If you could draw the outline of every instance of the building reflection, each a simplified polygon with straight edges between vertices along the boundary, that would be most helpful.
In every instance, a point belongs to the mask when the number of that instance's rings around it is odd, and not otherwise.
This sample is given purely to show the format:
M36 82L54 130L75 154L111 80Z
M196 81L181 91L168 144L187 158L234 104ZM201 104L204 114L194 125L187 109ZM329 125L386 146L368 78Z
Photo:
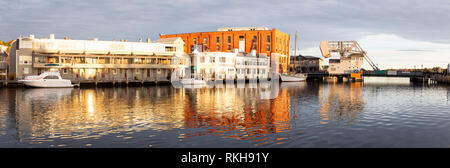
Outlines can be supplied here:
M268 134L279 133L291 130L291 123L294 117L291 111L296 111L291 109L291 97L299 93L305 88L305 84L298 84L295 86L276 86L278 96L274 99L259 99L261 96L264 97L274 91L270 89L265 90L260 87L244 87L209 89L201 89L191 93L189 101L191 103L185 107L185 126L191 128L207 128L204 132L199 132L182 134L181 138L211 134L232 138L256 141L260 141L266 144L270 139L264 136ZM273 140L281 140L285 138L277 138Z
M183 88L176 89L169 86L147 87L72 89L22 89L14 90L14 94L15 100L7 100L8 108L1 112L0 121L7 124L6 119L13 119L17 133L16 138L20 141L28 141L32 143L40 143L58 138L64 139L69 138L75 139L96 138L110 134L114 134L121 138L129 138L129 133L142 131L151 129L155 131L168 130L180 128L198 128L193 132L180 132L179 139L208 134L232 138L253 140L262 142L268 139L266 135L288 131L292 128L291 124L294 119L291 105L292 97L300 94L304 86L274 86L276 90L259 86L255 87L239 87L233 86L192 89ZM273 99L260 99L271 94L279 95ZM2 129L7 127L1 124Z
M147 129L162 130L177 128L182 127L183 115L183 109L172 106L167 103L182 104L182 98L171 93L171 88L159 88L155 89L143 88L101 88L99 89L28 89L16 92L16 100L9 103L15 103L15 120L19 140L39 141L44 139L53 138L72 138L79 139L100 137L107 134L142 131ZM159 96L157 99L152 98Z
M362 83L358 82L352 82L347 85L343 84L330 83L327 85L320 85L319 90L319 101L320 107L319 112L321 120L320 121L321 124L327 124L329 120L340 121L344 121L350 124L355 120L359 113L363 110L364 106L364 102L362 96Z

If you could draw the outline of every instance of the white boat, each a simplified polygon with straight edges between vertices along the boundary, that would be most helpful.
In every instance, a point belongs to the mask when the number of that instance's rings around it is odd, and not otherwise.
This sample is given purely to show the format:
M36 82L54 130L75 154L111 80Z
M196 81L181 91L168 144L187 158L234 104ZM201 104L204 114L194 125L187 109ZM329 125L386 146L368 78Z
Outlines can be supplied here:
M282 82L297 82L306 81L307 75L305 74L300 73L292 75L284 74L280 74L280 78Z
M45 72L37 76L28 76L23 80L19 80L19 82L23 82L24 85L31 87L50 88L70 87L74 87L71 82L70 80L62 79L59 72Z
M205 80L201 80L192 78L190 79L182 79L180 80L181 84L186 85L205 85L206 83L206 81Z

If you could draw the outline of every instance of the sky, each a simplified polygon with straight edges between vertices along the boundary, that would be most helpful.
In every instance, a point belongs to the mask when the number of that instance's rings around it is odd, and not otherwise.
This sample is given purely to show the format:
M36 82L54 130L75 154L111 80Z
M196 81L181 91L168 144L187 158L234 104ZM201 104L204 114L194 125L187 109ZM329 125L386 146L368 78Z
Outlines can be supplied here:
M208 31L215 31L219 27L228 27L266 26L270 29L274 28L291 35L291 48L294 49L295 30L299 30L299 37L297 47L300 54L321 57L319 43L324 40L333 41L356 40L367 53L370 58L381 68L410 68L433 67L438 66L446 68L450 60L450 0L379 0L375 1L361 0L234 0L164 0L72 0L0 0L0 40L6 41L16 39L19 35L26 36L33 34L38 38L48 37L52 32L57 39L68 36L74 39L82 39L99 38L99 40L115 40L126 39L130 41L137 41L149 37L153 40L158 39L160 33L167 34Z

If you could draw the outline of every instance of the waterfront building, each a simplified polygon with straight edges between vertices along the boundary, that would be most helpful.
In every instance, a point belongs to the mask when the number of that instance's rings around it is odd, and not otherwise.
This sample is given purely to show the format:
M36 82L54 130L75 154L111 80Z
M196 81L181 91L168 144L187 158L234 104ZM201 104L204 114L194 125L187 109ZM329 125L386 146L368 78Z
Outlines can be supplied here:
M7 48L9 47L1 45L0 46L0 80L5 80L7 76L6 72L7 68Z
M321 58L310 56L304 56L301 55L297 56L291 56L290 59L291 59L290 64L290 70L291 72L304 73L319 72L323 71L323 64L322 66L323 61ZM295 58L295 63L294 61Z
M360 71L363 63L363 60L364 56L360 54L353 54L347 57L341 57L341 59L329 59L329 66L328 70L329 74L348 74L355 71L356 70Z
M271 63L276 64L272 70L272 71L282 73L287 73L289 64L290 36L276 29L269 30L267 27L237 27L233 28L220 28L212 32L201 32L189 33L171 34L167 35L163 34L159 35L161 39L177 37L181 37L185 43L184 50L187 53L191 53L200 45L201 51L208 52L233 52L235 48L240 53L249 53L253 50L255 50L257 54L264 54L268 56Z
M10 52L10 62L9 73L13 75L18 79L22 79L26 76L31 75L38 75L46 71L59 71L63 78L72 80L72 82L129 82L148 82L169 81L172 73L176 70L183 71L188 65L189 61L183 49L184 41L180 38L171 38L158 41L152 43L149 38L146 42L127 42L126 40L116 41L100 41L97 39L85 40L55 39L52 33L49 38L38 39L31 35L28 37L17 39L12 45Z
M191 78L200 78L207 81L214 80L235 80L235 65L236 53L218 52L195 52L190 54L191 62L191 69L193 72Z
M233 52L199 52L196 50L190 54L191 64L191 68L192 72L190 77L193 78L208 80L208 81L215 80L236 80L267 79L269 74L269 61L268 57L263 54L256 54L256 50L249 53L240 53L236 50Z
M247 80L266 79L269 77L270 68L269 67L269 58L264 53L262 54L256 54L256 50L246 54L240 53L237 56L236 70L238 75L237 74L237 79L241 80L243 79Z

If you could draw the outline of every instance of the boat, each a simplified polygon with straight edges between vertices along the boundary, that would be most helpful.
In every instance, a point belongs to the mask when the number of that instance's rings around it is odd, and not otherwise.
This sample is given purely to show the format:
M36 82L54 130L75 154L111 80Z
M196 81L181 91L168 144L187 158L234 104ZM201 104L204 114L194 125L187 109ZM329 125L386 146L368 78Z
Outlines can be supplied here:
M288 75L290 74L280 74L280 80L283 82L297 82L306 81L307 75L302 73L297 73L299 74Z
M37 76L28 76L23 80L19 80L19 82L23 82L24 85L31 87L50 88L72 87L76 86L72 84L70 80L64 79L61 77L59 72L45 72Z
M281 74L280 75L280 80L283 82L297 82L306 81L307 75L308 74L301 73L297 73L296 74L297 70L295 70L294 74L289 73ZM295 41L294 64L294 68L296 68L296 60L297 52L296 54L297 48L297 34L298 32L296 30L295 37ZM290 68L289 71L290 73Z

